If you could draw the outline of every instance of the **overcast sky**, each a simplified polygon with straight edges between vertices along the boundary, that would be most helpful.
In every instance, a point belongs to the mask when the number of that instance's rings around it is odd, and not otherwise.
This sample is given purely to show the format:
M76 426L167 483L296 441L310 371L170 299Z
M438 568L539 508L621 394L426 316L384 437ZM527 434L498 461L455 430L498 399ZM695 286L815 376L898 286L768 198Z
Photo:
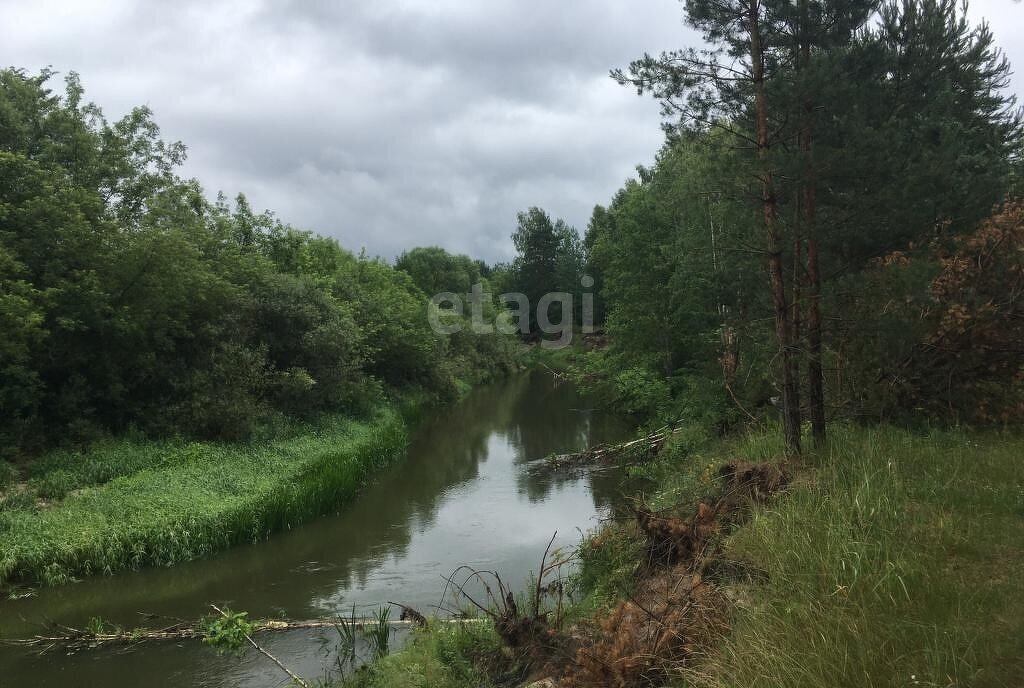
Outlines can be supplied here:
M139 103L151 106L167 140L183 140L190 152L183 174L199 178L209 194L245 192L255 208L274 210L286 222L338 238L345 247L391 258L410 246L435 244L491 261L509 259L516 212L536 204L583 230L595 203L605 204L639 163L649 164L662 139L657 104L611 82L606 73L643 53L695 44L697 36L682 24L678 0L268 0L264 2L169 2L0 0L0 62L34 71L46 66L80 72L88 95L113 119ZM973 0L971 16L989 18L998 41L1022 75L1014 78L1014 92L1024 93L1024 4L1010 0Z

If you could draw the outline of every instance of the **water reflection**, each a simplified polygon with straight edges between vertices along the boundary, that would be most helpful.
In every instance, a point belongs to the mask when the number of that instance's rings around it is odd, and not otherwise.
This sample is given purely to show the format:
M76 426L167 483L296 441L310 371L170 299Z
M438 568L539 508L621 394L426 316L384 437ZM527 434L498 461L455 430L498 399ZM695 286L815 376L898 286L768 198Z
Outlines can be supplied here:
M175 567L90 579L76 585L40 591L35 598L0 603L0 634L19 637L36 632L42 620L81 627L94 615L128 627L141 624L140 611L190 619L205 613L213 601L260 616L314 617L346 612L354 605L374 606L389 599L428 609L438 602L444 578L460 563L501 571L507 580L524 582L554 530L559 530L559 545L576 543L579 530L594 526L598 513L616 501L622 489L618 474L567 475L529 469L529 461L623 437L627 429L614 419L590 409L569 383L557 384L548 373L532 373L474 392L460 405L427 413L411 436L408 457L380 475L354 502L336 513L262 542ZM147 676L146 685L278 685L279 677L256 656L240 662L217 659L196 645L141 646L129 652L102 652L40 659L0 647L0 685L134 686L141 671ZM317 676L329 662L331 638L315 643L318 633L281 635L270 641L275 650L310 676Z

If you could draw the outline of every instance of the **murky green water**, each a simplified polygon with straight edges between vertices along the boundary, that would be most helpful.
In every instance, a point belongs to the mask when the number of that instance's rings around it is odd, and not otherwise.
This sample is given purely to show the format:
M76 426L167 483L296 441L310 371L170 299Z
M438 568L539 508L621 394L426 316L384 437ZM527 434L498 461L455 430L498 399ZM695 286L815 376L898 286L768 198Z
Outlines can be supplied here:
M383 474L351 504L338 512L261 542L167 569L154 569L89 579L70 586L41 590L32 598L0 602L0 636L23 637L40 632L47 621L82 627L94 616L128 627L158 623L144 619L141 613L193 619L208 612L210 602L248 611L252 617L312 618L351 613L353 604L361 615L390 600L428 611L440 602L445 578L460 564L500 571L504 579L524 585L556 529L556 545L574 545L621 496L622 482L615 472L568 476L531 468L530 462L550 454L623 438L628 430L618 420L591 409L568 383L557 384L548 373L535 372L475 392L458 406L429 413L414 429L408 457ZM121 686L280 686L284 674L255 650L237 657L219 657L197 643L147 643L127 648L91 650L68 654L58 647L43 654L0 646L0 686L114 688ZM326 678L337 666L337 633L297 631L259 636L267 649L295 671L312 680Z

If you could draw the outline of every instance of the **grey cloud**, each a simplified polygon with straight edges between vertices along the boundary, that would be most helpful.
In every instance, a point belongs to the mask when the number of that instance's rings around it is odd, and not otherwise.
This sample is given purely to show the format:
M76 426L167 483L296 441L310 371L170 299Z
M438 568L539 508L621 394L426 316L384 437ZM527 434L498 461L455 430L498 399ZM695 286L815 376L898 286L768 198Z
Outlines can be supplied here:
M0 40L7 60L33 70L45 66L81 72L88 95L115 117L137 104L150 104L167 138L183 140L190 148L184 173L198 177L210 194L246 192L255 208L271 208L286 222L339 238L346 247L390 257L413 245L438 244L492 261L509 258L516 211L537 204L583 229L594 203L605 203L639 163L650 163L661 140L657 105L611 83L606 72L643 53L694 44L699 38L683 25L677 0L618 2L611 0L502 0L374 1L154 2L51 0L30 3L0 0ZM1010 0L975 0L972 15L988 17L1014 63L1024 64L1013 37L1024 32L1024 11Z

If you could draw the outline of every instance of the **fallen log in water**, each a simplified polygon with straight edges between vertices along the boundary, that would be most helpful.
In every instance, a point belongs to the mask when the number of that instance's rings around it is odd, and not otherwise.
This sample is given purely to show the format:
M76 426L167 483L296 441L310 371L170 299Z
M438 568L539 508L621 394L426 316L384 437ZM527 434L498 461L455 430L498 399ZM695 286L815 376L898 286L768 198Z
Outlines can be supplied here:
M544 461L547 466L557 468L567 468L589 464L606 462L625 455L638 454L649 456L657 454L667 439L684 428L681 424L671 426L667 425L648 435L615 445L600 444L578 452L550 456Z
M0 639L0 645L25 646L37 646L60 645L70 647L95 647L101 645L126 644L149 641L169 641L202 640L206 635L198 623L183 622L157 629L137 628L129 630L113 630L107 633L90 631L55 624L50 635L37 635L26 638ZM331 629L347 626L357 631L367 630L380 625L380 620L373 617L359 618L345 618L330 620L321 619L309 620L262 620L254 623L252 635L281 631ZM395 620L386 620L387 625L394 627L409 627L422 625L425 621L415 618ZM479 623L483 619L469 618L445 618L430 620L439 623Z

